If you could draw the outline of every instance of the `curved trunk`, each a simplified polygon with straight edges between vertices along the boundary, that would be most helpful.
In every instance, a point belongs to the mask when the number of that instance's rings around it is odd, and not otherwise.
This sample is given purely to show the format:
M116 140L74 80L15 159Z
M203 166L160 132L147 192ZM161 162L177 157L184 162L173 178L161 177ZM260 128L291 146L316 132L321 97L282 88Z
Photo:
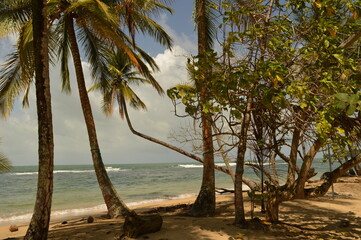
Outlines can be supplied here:
M137 131L133 128L127 109L126 104L123 104L124 114L125 115L128 126L132 133L138 136L150 141L158 144L175 151L179 153L195 160L203 164L203 160L199 157L195 155L177 147L160 140L144 134ZM217 165L214 165L214 169L222 172L226 174L230 175L234 174L228 169L230 168L224 168ZM247 184L249 184L250 183L248 181ZM255 184L250 184L252 186Z
M220 137L221 136L217 134L216 137L217 144L219 149L219 151L226 166L228 172L232 179L233 183L235 183L235 175L230 165L229 160L226 154L223 149L222 143ZM213 131L216 133L220 133L214 125L213 127Z
M53 187L54 146L53 139L53 131L52 120L50 87L49 66L48 48L47 27L46 12L43 0L32 0L33 20L34 55L35 73L36 98L38 122L38 149L39 159L38 178L37 193L34 211L29 227L24 238L27 240L43 240L47 239L51 210Z
M90 103L85 83L80 56L75 33L73 19L68 19L69 28L68 29L69 38L70 42L70 46L73 58L75 70L81 104L84 117L87 129L91 151L92 158L95 171L100 188L109 214L111 218L115 218L121 216L125 216L131 213L129 209L121 199L116 191L109 178L102 160L97 138L95 125L92 112Z

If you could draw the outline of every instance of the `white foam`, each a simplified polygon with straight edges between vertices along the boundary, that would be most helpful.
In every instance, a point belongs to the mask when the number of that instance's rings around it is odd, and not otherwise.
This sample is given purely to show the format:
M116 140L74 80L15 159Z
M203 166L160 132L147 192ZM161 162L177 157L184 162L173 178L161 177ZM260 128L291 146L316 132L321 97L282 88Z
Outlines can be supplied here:
M105 204L101 204L93 207L84 208L68 209L60 210L56 210L52 211L51 216L53 220L58 218L61 217L73 217L87 214L97 212L95 213L103 212L107 210ZM16 224L28 222L31 220L32 214L33 213L27 213L23 214L0 217L0 225L16 223Z
M23 172L19 173L10 173L10 175L36 175L39 173L37 172Z
M215 163L215 165L223 167L227 166L226 165L225 163ZM236 166L236 163L229 163L230 166Z
M144 200L140 201L127 203L127 206L131 207L134 206L138 206L142 205L155 203L168 201L171 200L177 200L181 199L192 198L196 196L196 194L180 194L180 195L168 197L161 198L155 199Z
M117 172L128 171L131 169L126 169L116 168L110 167L106 167L106 171L109 172Z
M60 173L90 173L95 171L93 170L54 170L53 174ZM125 169L109 167L106 167L106 171L109 172L117 172L128 171L131 169ZM39 173L37 172L20 172L16 173L10 173L10 175L36 175Z
M99 213L108 211L105 204L101 204L93 207L81 208L68 209L58 210L53 210L51 214L52 220L67 217L72 217L81 216L93 213ZM131 202L127 203L127 207L133 207L142 205L155 203L173 200L190 198L196 196L196 194L180 194L180 195L168 197L153 199ZM13 215L0 217L0 225L6 225L16 223L16 224L27 223L31 220L32 213L22 213L24 214Z
M181 167L186 168L203 168L203 165L197 164L180 164L177 166ZM224 167L227 165L224 163L215 163L215 165ZM236 163L229 163L231 167L232 166L236 166Z
M186 165L178 165L179 167L188 168L203 168L203 165L188 164L184 164Z

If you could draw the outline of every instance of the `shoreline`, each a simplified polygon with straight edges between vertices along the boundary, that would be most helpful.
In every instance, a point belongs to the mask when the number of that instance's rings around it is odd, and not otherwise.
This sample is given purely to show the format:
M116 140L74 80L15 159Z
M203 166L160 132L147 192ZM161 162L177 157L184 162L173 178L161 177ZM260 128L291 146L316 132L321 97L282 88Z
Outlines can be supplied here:
M217 213L215 217L209 218L193 218L184 215L184 209L172 209L172 206L183 204L192 204L195 198L174 199L167 201L151 203L130 207L140 214L159 207L170 207L158 213L163 217L163 226L159 232L145 235L147 239L155 240L164 239L174 240L193 239L218 239L222 240L237 239L316 239L361 239L361 176L351 178L342 178L334 185L336 194L333 199L330 192L325 196L320 198L307 200L296 200L282 203L280 209L280 219L283 223L274 225L268 231L243 229L233 225L234 217L233 194L217 195ZM106 212L93 212L95 213L74 217L63 217L51 220L49 232L49 239L96 239L113 240L121 234L123 219L105 219ZM0 226L0 239L18 239L26 233L28 225L19 225L19 231L11 233L8 225ZM250 219L250 203L245 193L245 201L246 217ZM260 213L260 205L256 204L255 215L264 221L264 215ZM87 223L87 216L95 217L94 223ZM349 226L344 227L339 223L343 221L349 221ZM62 224L65 220L67 224Z

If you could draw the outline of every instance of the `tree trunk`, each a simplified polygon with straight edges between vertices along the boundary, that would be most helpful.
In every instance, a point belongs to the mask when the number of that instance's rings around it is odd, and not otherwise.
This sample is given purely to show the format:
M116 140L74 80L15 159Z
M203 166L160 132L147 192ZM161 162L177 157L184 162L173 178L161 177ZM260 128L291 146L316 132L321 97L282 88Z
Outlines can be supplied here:
M214 161L213 143L212 134L212 117L204 112L202 107L201 115L203 151L203 176L201 188L197 198L189 214L195 216L211 216L215 215L215 184ZM208 96L207 84L207 79L209 76L209 69L202 68L202 62L206 61L205 56L208 50L208 43L210 39L207 38L207 33L209 29L207 29L207 11L206 0L196 0L196 10L198 14L196 21L198 32L198 53L200 65L199 71L202 76L198 79L196 79L196 86L197 84L200 98L200 104L206 103Z
M142 235L150 233L158 232L161 228L163 223L163 218L159 215L149 215L141 216L137 215L133 210L128 216L126 216L123 226L123 235L124 235L131 238L137 238Z
M272 222L272 223L280 221L279 220L279 208L280 202L277 197L276 195L269 195L266 202L266 220Z
M29 227L24 238L27 240L43 240L47 239L51 210L53 187L54 146L53 139L53 132L52 119L50 85L49 68L48 45L46 12L43 0L32 0L33 20L33 34L35 75L36 97L38 124L38 151L39 157L38 178L37 193L34 211Z
M203 162L203 175L201 188L196 200L191 209L189 214L193 216L214 216L215 214L215 179L214 164L213 143L212 136L211 123L202 112L202 127L204 159Z
M98 182L100 188L109 214L111 218L115 218L121 216L125 216L129 214L130 210L121 199L114 187L109 178L102 160L97 138L95 125L88 95L85 83L80 56L75 33L73 19L68 18L68 22L69 26L68 31L70 43L70 46L73 58L80 99L84 117L87 129L93 162L94 167Z
M250 123L251 117L252 97L248 95L244 116L242 122L240 137L240 142L238 147L237 160L235 178L236 176L235 187L235 224L245 224L246 220L245 217L244 206L242 186L242 181L244 170L245 154L247 149L248 131Z
M300 173L296 181L295 196L297 198L304 198L304 187L306 182L309 178L309 174L312 163L315 157L315 156L321 148L324 142L323 140L319 139L317 139L309 150L307 154L304 158L300 172Z

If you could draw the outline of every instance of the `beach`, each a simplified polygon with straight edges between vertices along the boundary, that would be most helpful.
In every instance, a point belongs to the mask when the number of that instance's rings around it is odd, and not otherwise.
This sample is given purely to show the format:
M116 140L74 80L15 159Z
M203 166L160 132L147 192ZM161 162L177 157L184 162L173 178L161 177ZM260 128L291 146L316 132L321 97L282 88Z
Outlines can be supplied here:
M240 239L325 239L361 239L361 177L343 177L334 184L335 196L332 197L331 189L325 196L316 199L304 200L296 200L282 203L280 207L280 224L271 224L264 222L265 229L243 229L233 224L234 220L233 194L217 194L217 213L215 217L203 218L195 218L184 215L187 210L184 204L193 204L194 198L177 199L153 203L149 203L131 207L138 213L145 214L151 210L160 214L163 218L163 228L158 232L141 236L137 239L172 240L195 239L215 239L219 240ZM75 217L62 216L52 221L49 231L49 239L63 240L68 239L101 239L108 240L121 239L123 219L106 219L106 212L102 211ZM18 223L19 231L11 233L8 225L0 225L0 239L20 239L25 234L28 222ZM260 211L260 205L256 203L255 216L264 221L264 215ZM247 218L250 219L250 203L248 198L245 194ZM88 216L94 217L94 223L87 223ZM182 206L178 208L173 206Z

